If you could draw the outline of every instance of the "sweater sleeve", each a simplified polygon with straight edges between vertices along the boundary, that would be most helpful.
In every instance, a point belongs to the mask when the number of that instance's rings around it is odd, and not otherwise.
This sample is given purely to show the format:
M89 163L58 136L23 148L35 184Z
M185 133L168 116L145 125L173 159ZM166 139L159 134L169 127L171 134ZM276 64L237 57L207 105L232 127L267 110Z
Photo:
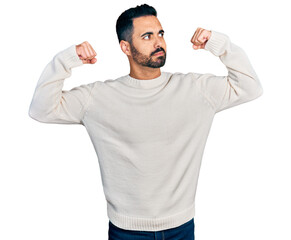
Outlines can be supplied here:
M82 124L82 118L94 86L94 83L80 85L68 91L62 90L65 79L71 77L72 68L77 67L83 64L82 60L78 56L76 52L76 46L74 45L60 52L53 57L52 61L47 64L42 73L39 79L30 105L29 110L29 116L34 119L41 122L48 123L78 124Z
M193 73L196 85L211 105L216 113L225 109L250 101L255 99L262 95L263 89L258 77L251 64L246 54L243 49L231 42L227 35L215 31L211 31L212 33L210 38L205 46L205 50L209 51L216 56L220 58L221 62L225 65L228 71L228 76L218 76L209 73L203 74L197 73Z

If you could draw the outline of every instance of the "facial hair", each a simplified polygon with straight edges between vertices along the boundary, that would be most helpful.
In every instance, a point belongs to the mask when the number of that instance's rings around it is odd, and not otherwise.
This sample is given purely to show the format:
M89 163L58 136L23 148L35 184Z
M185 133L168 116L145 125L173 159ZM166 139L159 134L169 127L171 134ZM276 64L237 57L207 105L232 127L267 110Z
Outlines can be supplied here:
M133 60L139 64L143 66L149 67L152 68L159 68L163 66L164 66L166 59L166 53L164 49L160 47L150 54L150 56L145 55L141 53L135 48L133 44L130 45ZM164 55L160 56L157 57L155 61L154 61L152 56L159 51L163 51L164 53Z

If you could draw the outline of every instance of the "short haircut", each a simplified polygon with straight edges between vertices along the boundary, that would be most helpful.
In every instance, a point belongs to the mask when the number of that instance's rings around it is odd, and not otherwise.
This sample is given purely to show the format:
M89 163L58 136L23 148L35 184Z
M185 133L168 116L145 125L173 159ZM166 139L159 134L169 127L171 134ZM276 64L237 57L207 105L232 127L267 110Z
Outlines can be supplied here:
M121 14L118 18L116 24L116 30L118 38L119 44L121 40L127 41L132 44L133 24L133 19L136 18L144 16L152 16L150 15L157 17L157 11L153 7L146 4L142 4L142 5L132 8L128 9Z

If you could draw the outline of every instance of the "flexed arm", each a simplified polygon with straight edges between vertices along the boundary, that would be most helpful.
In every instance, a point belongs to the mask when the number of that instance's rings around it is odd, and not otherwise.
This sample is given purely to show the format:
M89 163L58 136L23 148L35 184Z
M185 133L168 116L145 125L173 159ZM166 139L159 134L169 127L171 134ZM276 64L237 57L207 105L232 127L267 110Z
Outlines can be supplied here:
M225 109L250 101L255 99L262 95L263 91L262 85L247 56L243 49L231 42L229 37L227 35L211 30L211 31L200 28L198 28L191 39L191 41L195 50L202 49L209 51L216 56L220 58L221 62L225 65L228 71L228 76L218 76L209 73L203 74L193 73L195 83L210 103L216 113Z
M41 122L50 123L82 124L83 115L94 87L95 83L88 84L79 86L67 91L62 90L65 79L70 77L72 72L72 68L85 64L95 64L97 60L95 57L96 53L88 42L84 42L78 45L73 45L55 55L51 62L48 63L42 73L38 81L29 109L29 116L32 118Z

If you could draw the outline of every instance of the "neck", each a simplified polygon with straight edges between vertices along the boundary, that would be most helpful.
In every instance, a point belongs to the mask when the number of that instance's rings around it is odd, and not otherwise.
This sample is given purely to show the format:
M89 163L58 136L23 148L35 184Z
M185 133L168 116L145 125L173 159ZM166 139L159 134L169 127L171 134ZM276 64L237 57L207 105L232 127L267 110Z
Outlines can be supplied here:
M130 69L130 73L129 75L134 78L142 80L148 80L156 78L160 76L161 75L161 71L160 68L152 68L146 67L140 66L142 67L134 67L136 68L131 67Z

